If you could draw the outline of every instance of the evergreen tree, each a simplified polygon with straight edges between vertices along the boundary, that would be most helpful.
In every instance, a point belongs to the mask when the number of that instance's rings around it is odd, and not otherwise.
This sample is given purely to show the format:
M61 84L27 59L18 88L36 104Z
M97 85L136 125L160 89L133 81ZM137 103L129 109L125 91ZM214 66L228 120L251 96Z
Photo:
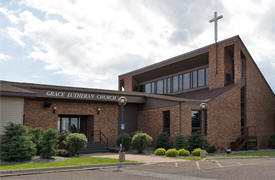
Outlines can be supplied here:
M5 127L4 134L4 135L1 141L0 146L1 151L0 154L1 160L8 161L22 161L29 160L36 154L36 150L35 145L32 141L30 136L27 136L27 127L24 126L20 124L10 123Z
M56 130L49 128L51 129L46 130L44 133L40 142L40 148L41 146L40 153L40 157L45 158L51 158L51 157L56 155L58 151L58 132Z

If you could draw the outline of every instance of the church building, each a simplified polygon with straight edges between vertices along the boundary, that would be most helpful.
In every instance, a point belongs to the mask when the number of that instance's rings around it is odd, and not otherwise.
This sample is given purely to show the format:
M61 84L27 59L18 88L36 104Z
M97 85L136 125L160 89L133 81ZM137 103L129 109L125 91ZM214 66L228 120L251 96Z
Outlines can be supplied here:
M9 122L21 123L31 127L54 128L60 131L76 131L85 134L90 142L100 142L108 146L115 146L116 137L121 133L121 114L118 99L123 96L128 100L125 109L125 121L123 125L126 133L141 131L147 133L155 139L161 132L168 132L171 139L180 134L187 136L196 131L200 130L210 144L214 145L220 149L225 148L240 149L250 142L255 144L257 148L267 148L269 136L275 132L275 98L274 93L238 35L230 38L160 62L118 76L118 91L98 89L58 86L16 82L0 81L0 134L3 134L3 127Z

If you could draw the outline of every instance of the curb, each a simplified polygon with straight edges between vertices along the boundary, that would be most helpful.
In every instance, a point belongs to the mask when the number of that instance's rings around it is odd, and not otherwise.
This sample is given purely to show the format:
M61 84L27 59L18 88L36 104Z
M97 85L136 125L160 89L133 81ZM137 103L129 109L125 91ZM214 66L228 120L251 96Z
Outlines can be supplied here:
M62 172L73 171L95 170L98 169L102 168L115 167L132 166L137 165L141 165L145 163L114 163L112 164L103 164L91 165L73 166L62 167L44 168L36 168L20 170L0 170L0 177L14 176L23 175L41 174L48 173Z
M261 156L263 157L226 157L228 158L224 157L210 158L206 158L203 160L210 160L221 159L223 160L228 159L226 160L231 159L275 159L275 157Z

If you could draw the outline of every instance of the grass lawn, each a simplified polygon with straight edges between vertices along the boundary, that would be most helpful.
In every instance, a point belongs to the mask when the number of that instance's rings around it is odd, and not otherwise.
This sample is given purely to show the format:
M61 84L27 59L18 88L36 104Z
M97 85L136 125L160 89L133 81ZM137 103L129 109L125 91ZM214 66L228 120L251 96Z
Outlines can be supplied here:
M17 170L21 169L40 168L56 167L69 166L76 166L85 165L100 164L104 164L119 163L119 161L120 160L111 158L91 157L76 157L67 160L61 161L49 162L31 163L32 162L14 163L13 164L9 163L3 164L5 163L0 164L0 170ZM133 161L125 161L128 162L135 162Z
M275 157L275 150L270 150L272 151L261 151L245 152L241 152L232 154L228 156L226 155L221 155L207 156L207 158L220 158L220 157L224 158L239 157Z
M275 157L275 150L272 150L268 151L261 151L245 152L241 152L232 154L228 156L224 154L210 156L206 156L206 158L224 158L241 157ZM194 160L200 160L205 159L200 157L191 156L187 157L179 156L177 157L175 157L179 159Z

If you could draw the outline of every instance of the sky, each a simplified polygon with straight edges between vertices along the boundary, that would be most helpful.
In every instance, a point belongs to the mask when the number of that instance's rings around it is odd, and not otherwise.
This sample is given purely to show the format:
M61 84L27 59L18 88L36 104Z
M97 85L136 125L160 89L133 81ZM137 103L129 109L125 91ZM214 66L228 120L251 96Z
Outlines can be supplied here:
M218 29L218 39L222 40L239 34L272 89L275 90L275 16L274 12L275 6L275 1L269 0L180 0L111 0L105 1L83 0L0 0L0 80L83 87L109 89L118 89L118 75L170 58L207 45L214 42L214 26L208 22L213 16L215 10L225 18L219 20Z

